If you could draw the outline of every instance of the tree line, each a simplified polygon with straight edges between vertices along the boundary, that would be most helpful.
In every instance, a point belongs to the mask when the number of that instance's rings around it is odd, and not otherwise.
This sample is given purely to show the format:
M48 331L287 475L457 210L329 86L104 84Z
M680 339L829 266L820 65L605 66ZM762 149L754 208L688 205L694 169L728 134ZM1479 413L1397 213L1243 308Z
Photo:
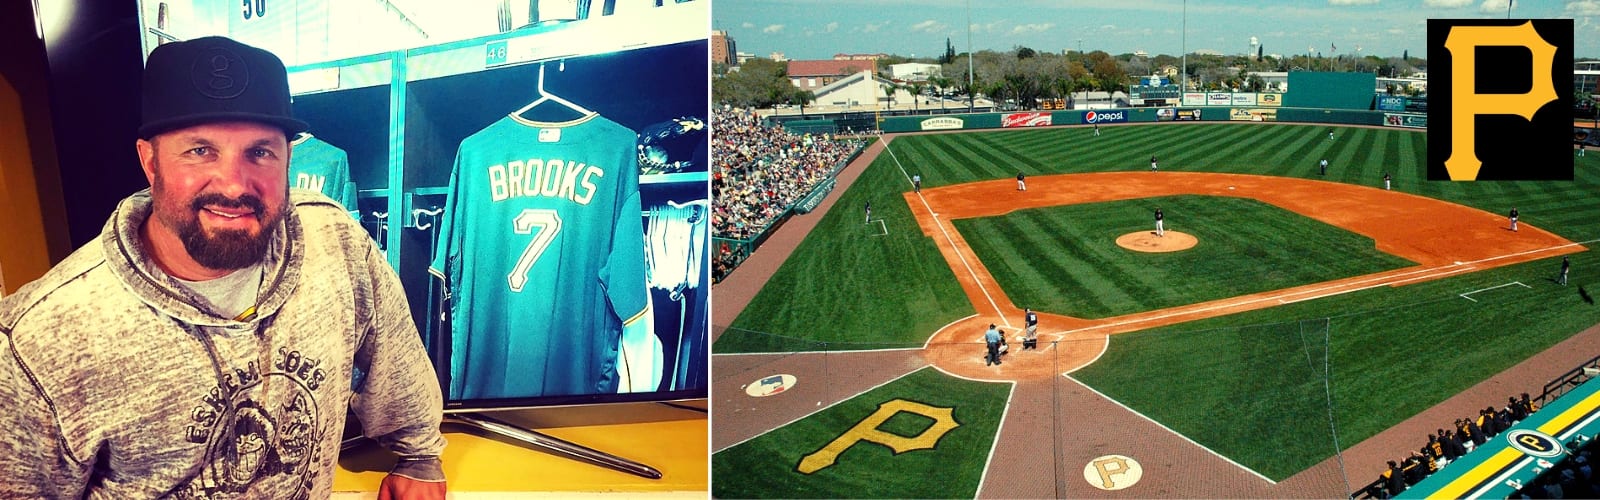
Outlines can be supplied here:
M982 50L974 54L957 53L947 40L946 50L937 58L910 58L892 55L878 61L879 76L888 79L890 65L908 62L939 64L943 73L924 82L898 82L882 90L892 99L895 89L904 89L915 95L928 93L961 98L982 95L999 102L1009 102L1021 108L1038 108L1040 100L1064 98L1081 91L1127 91L1144 77L1158 75L1175 83L1185 80L1179 75L1161 71L1169 66L1175 74L1184 65L1179 57L1169 55L1141 56L1129 53L1114 55L1101 51L1052 53L1019 46L1009 51ZM1381 76L1406 76L1426 67L1426 61L1406 54L1399 57L1305 54L1259 57L1259 53L1248 55L1190 54L1187 61L1188 83L1193 90L1268 91L1262 79L1250 76L1249 72L1294 71L1322 71L1371 72ZM812 93L795 88L787 79L786 63L755 57L735 68L718 64L713 67L713 100L720 104L762 108L784 104L804 107L816 98Z

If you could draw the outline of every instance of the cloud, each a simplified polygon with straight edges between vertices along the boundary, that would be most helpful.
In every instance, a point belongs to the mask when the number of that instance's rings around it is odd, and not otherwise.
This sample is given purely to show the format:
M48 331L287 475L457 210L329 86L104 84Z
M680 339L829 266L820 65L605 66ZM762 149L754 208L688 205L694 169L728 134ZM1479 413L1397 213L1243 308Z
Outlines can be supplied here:
M1367 5L1379 3L1379 0L1329 0L1329 5Z
M871 33L877 32L884 27L892 23L892 21L885 21L882 23L876 23L878 24L869 23L862 28L862 32Z
M1015 35L1025 34L1035 32L1044 32L1054 27L1055 23L1040 23L1038 24L1025 24L1016 26L1012 29L1011 33Z
M948 27L944 24L933 20L926 20L910 26L910 30L914 32L919 32L936 33L945 31Z
M1565 14L1577 17L1592 16L1600 16L1600 0L1579 0L1567 3L1565 10Z
M1447 8L1457 8L1467 6L1474 2L1471 0L1424 0L1423 4L1428 7Z
M1508 9L1508 0L1484 0L1480 7L1480 11L1486 13L1506 13Z
M999 32L1007 21L1005 20L999 20L984 24L972 24L970 28L973 32L980 33L988 33Z
M831 22L824 26L824 31L828 33L832 33L838 29L840 25L838 22Z
M1113 31L1117 29L1117 25L1106 24L1099 27L1099 31Z
M785 26L786 25L780 24L772 24L774 25L769 25L762 29L762 33L773 34L782 32Z
M754 24L750 22L745 22L741 24L741 27L747 29L751 29L756 28Z

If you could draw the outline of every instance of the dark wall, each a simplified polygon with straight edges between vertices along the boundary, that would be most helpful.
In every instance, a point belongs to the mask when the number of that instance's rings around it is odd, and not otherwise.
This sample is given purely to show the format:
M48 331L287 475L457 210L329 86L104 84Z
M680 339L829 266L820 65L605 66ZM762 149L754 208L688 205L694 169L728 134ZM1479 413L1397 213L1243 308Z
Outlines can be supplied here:
M31 2L0 2L0 48L0 75L19 93L26 130L28 148L33 162L34 178L44 223L45 241L50 262L58 262L66 257L74 246L69 242L66 217L63 207L61 177L59 173L49 100L49 74L43 41L37 36Z
M96 236L120 199L148 185L138 165L135 143L139 113L140 78L143 66L137 15L137 2L129 0L62 0L40 4L42 18L51 19L60 10L71 13L62 21L65 27L54 34L47 29L44 44L49 67L49 99L54 136L54 150L66 209L66 223L72 247L81 246ZM35 33L31 26L25 30L5 31Z

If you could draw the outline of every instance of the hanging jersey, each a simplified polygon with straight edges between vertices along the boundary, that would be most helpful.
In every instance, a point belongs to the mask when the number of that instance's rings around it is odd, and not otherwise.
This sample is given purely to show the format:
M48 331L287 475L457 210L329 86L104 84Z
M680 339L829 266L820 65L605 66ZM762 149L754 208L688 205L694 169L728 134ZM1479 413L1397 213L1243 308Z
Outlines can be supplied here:
M339 202L349 211L353 212L357 210L356 190L349 171L348 157L345 151L310 134L303 134L291 142L292 152L288 175L290 186L292 187L317 191Z
M430 273L444 281L449 300L449 394L452 399L488 399L618 392L618 343L651 328L634 132L597 114L567 122L541 124L510 115L463 140L458 151Z

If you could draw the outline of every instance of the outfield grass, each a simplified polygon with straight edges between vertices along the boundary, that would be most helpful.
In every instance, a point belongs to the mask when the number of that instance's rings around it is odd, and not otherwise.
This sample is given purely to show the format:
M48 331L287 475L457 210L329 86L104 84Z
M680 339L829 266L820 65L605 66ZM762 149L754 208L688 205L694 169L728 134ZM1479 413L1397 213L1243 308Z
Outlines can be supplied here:
M1012 384L978 382L950 377L929 367L823 410L787 426L712 455L713 496L721 498L971 498L976 495L993 439L997 434ZM952 408L958 426L944 435L933 449L916 450L897 455L884 445L860 441L839 455L835 464L808 475L796 471L804 455L815 452L876 411L879 405L897 399L903 399L943 408ZM930 418L899 412L878 429L907 437L918 436L933 423Z
M1188 195L1021 210L994 217L954 220L955 226L1015 305L1073 317L1096 319L1210 301L1408 267L1414 262L1378 251L1373 240L1257 200L1240 198ZM1137 252L1119 247L1115 238L1131 232L1153 231L1152 207L1162 207L1168 228L1194 235L1201 243L1188 251L1168 253Z

